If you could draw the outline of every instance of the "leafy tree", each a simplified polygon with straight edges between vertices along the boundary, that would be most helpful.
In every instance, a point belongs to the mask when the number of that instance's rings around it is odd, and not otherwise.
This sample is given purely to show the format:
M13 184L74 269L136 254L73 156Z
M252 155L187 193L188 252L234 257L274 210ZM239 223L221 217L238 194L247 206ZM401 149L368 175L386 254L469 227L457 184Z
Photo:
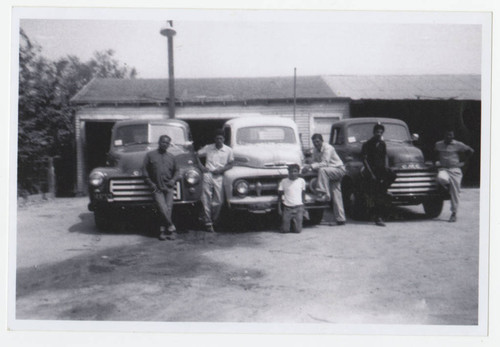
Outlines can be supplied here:
M69 104L70 99L94 77L129 78L135 78L137 74L135 68L130 68L115 59L113 49L95 53L89 61L83 62L77 57L71 55L54 61L47 60L42 54L42 47L37 43L32 41L21 28L20 34L19 65L18 133L18 191L25 193L34 193L45 189L39 183L44 181L46 173L46 166L43 159L49 156L58 158L58 178L61 190L72 190L75 172L74 129L74 107Z

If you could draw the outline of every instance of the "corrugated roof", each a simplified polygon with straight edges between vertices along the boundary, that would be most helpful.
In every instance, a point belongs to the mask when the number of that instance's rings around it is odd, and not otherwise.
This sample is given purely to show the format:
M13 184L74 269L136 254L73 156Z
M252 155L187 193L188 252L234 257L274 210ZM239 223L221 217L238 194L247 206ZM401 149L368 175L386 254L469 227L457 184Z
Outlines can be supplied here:
M446 99L469 100L481 100L481 75L391 75L387 76L381 75L332 75L323 77L336 97L346 97L354 100L367 99L395 100L416 99Z
M394 100L417 99L438 99L481 100L481 75L330 75L328 76L302 76L297 78L297 99L323 99L346 98L355 100L368 99ZM206 102L268 100L293 99L293 77L269 77L267 78L221 78L199 79L176 79L175 83L176 95L176 100L183 102ZM95 78L71 99L74 104L133 103L165 103L168 96L168 79L105 79Z
M199 79L175 79L176 100L185 102L239 101L293 99L293 77L271 77L267 78L221 78ZM168 79L103 79L97 78L93 80L72 98L72 102L77 104L122 103L152 103L165 102L168 97ZM297 79L297 98L330 98L334 97L330 89L320 76L305 76Z

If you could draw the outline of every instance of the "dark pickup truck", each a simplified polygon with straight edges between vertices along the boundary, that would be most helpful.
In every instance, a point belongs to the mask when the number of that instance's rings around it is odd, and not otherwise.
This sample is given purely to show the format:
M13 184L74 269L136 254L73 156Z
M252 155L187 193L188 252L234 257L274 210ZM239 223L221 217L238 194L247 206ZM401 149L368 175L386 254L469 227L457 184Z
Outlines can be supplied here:
M380 123L384 125L385 129L383 137L386 143L390 167L396 175L396 179L387 191L393 205L415 205L422 204L426 215L430 218L434 218L440 215L444 201L450 197L440 189L436 180L437 171L431 162L425 162L422 151L414 145L412 137L405 122L396 119L384 118L353 118L336 122L332 125L329 143L333 145L346 166L347 173L342 182L344 205L348 214L354 218L366 218L367 209L363 199L364 194L361 173L364 168L361 152L362 144L372 137L374 124Z
M96 226L103 231L111 228L114 220L136 212L142 214L149 212L156 212L151 189L146 183L142 174L142 167L145 155L149 151L157 148L160 135L169 135L172 140L168 151L176 156L181 179L176 182L174 197L174 207L185 204L190 205L199 201L202 189L201 174L198 168L188 124L180 120L139 120L135 121L121 121L116 123L112 130L111 143L106 166L93 169L89 176L89 192L90 202L88 206L89 210L94 212Z

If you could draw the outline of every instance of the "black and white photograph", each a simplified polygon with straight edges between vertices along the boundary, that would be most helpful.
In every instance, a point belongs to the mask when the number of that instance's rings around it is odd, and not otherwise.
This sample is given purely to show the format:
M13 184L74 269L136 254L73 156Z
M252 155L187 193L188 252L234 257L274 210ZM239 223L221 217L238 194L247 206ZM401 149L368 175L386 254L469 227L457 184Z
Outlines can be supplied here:
M100 331L123 332L318 334L450 336L487 336L488 328L490 181L491 64L492 14L487 12L443 12L165 9L57 8L12 8L10 143L10 210L7 326L12 331Z

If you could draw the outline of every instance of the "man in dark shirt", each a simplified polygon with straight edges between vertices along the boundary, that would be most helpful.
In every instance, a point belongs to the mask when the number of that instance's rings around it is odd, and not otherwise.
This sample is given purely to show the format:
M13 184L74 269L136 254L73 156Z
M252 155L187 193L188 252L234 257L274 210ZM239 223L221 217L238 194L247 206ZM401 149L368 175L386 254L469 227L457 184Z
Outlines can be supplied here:
M375 220L375 224L379 226L385 226L383 219L385 212L385 205L387 205L387 189L395 179L395 174L389 169L386 145L382 138L385 128L381 123L374 125L373 132L373 137L363 144L362 149L363 161L365 169L364 174L368 187L368 206Z
M143 167L143 173L146 182L153 190L154 199L161 214L162 219L162 223L160 227L160 240L174 240L176 237L176 229L172 221L172 212L174 191L176 182L178 178L178 170L175 156L166 151L170 145L171 139L168 135L162 135L159 139L158 149L148 152L145 157Z

